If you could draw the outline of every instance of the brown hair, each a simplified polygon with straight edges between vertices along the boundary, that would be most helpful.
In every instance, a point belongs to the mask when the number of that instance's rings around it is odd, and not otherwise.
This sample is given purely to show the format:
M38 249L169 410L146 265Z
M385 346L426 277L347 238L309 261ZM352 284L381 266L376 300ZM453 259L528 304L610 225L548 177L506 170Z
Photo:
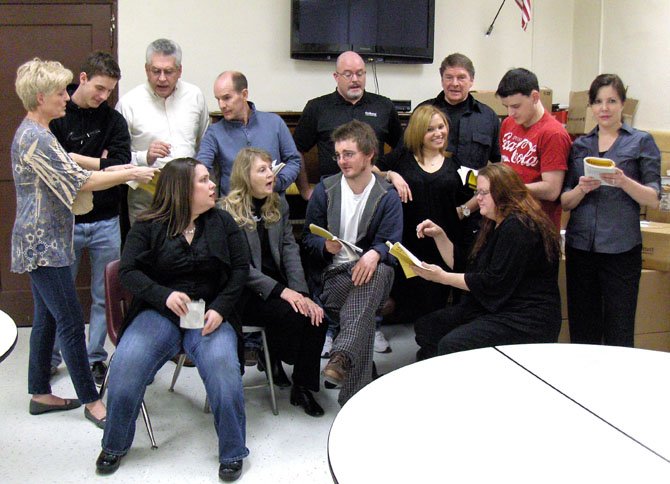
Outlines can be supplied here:
M379 147L377 138L374 131L371 126L366 123L357 120L353 120L340 126L333 131L331 138L334 143L347 140L350 140L356 143L359 150L366 155L373 154L372 160L373 164Z
M501 163L487 165L487 166L479 170L478 175L487 179L490 184L490 194L496 206L497 212L503 219L513 214L527 227L534 232L539 232L542 239L547 260L556 261L560 255L560 237L556 227L542 209L540 205L530 193L518 174L508 165ZM482 249L495 226L496 222L483 216L481 227L469 258L474 258Z
M153 199L149 207L138 215L137 221L152 221L167 223L168 227L168 236L177 237L187 228L191 220L191 202L196 166L202 163L192 158L185 157L172 160L161 169Z

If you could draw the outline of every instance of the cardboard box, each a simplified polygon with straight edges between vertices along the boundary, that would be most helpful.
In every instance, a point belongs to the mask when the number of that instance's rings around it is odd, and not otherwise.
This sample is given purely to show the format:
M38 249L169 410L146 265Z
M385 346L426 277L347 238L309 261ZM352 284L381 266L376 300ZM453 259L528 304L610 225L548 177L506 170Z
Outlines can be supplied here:
M502 103L499 98L495 96L495 91L478 90L480 91L471 91L471 93L475 99L487 105L493 109L498 116L507 116L507 110ZM549 88L543 87L540 90L540 96L542 104L547 112L552 112L553 91Z
M568 114L567 131L572 134L583 134L588 133L595 127L597 123L589 106L588 99L588 91L574 91L570 93ZM632 126L635 113L637 109L638 101L629 97L624 104L623 115L623 121Z
M659 333L637 334L634 337L634 347L644 349L650 350L670 352L670 332L663 332Z
M670 224L648 221L641 221L640 223L642 234L642 264L644 269L655 269L661 271L670 271Z
M670 332L670 272L643 269L641 275L635 321L635 334Z

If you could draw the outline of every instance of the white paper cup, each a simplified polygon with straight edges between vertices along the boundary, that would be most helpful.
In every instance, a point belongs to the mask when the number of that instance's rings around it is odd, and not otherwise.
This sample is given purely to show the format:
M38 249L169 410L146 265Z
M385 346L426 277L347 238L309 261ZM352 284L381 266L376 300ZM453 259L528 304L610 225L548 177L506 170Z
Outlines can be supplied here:
M187 329L200 329L204 327L205 300L200 299L200 300L187 303L188 313L184 316L180 316L180 327Z

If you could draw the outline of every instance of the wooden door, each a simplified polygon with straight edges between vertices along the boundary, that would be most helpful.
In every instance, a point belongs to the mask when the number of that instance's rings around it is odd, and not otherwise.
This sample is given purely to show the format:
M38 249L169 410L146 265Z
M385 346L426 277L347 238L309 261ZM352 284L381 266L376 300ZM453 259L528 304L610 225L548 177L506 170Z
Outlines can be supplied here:
M30 325L32 320L32 301L29 279L26 274L15 274L10 272L11 251L11 233L15 217L15 194L11 169L10 149L14 134L25 112L14 90L16 70L22 63L34 57L59 61L72 70L76 79L82 62L88 53L96 49L108 51L116 56L116 35L115 26L116 0L83 1L77 4L55 1L46 4L33 1L16 2L0 1L0 63L3 67L0 71L0 171L0 308L7 313L21 326ZM82 263L77 284L80 300L84 308L90 307L89 289L90 271L88 263Z

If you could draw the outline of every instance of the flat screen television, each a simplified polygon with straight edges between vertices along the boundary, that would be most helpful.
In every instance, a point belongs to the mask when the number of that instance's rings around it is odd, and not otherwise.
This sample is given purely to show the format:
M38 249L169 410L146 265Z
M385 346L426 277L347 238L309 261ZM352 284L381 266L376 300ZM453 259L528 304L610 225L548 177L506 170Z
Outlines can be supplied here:
M433 63L435 0L292 0L291 25L291 58L307 60L333 60L342 52L352 50L360 54L364 59L379 62L402 63Z

